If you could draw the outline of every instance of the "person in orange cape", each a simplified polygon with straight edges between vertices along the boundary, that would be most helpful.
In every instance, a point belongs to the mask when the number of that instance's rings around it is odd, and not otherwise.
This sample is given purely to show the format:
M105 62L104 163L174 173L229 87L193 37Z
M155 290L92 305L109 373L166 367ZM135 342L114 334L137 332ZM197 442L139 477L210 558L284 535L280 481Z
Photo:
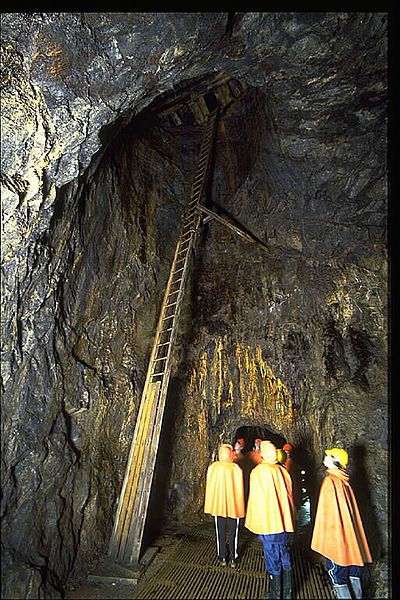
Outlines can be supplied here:
M289 473L292 471L293 467L293 459L292 454L293 450L293 446L291 443L287 442L283 445L282 450L286 451L286 457L285 466Z
M291 598L292 588L292 564L290 548L290 544L294 531L295 511L293 501L291 477L286 469L277 463L277 448L271 441L261 441L261 452L262 462L253 468L250 474L250 489L244 526L254 533L256 533L263 544L266 575L270 585L270 589L266 595L266 599L280 598L283 589L283 598Z
M297 512L302 502L302 494L301 487L302 489L301 479L300 468L295 458L293 458L294 447L290 442L286 442L281 449L286 453L286 460L284 464L285 467L291 476L292 479L293 495L296 510Z
M249 463L249 470L250 470L262 462L261 454L260 445L262 441L259 437L254 440L254 446L252 450L248 452L247 457L247 459Z
M334 592L337 598L344 599L352 598L349 586L353 588L354 598L362 599L361 577L364 564L373 562L355 496L349 481L349 476L346 470L349 455L343 448L334 448L325 451L324 464L327 470L320 488L311 543L311 548L327 559L327 569L333 585Z
M246 461L246 456L243 451L246 445L246 440L243 438L238 438L235 443L233 449L234 455L233 459L235 463L239 464L239 466L243 467Z
M218 460L213 462L207 469L204 508L204 512L214 516L217 548L217 557L220 564L226 565L228 560L231 567L236 567L238 559L238 542L240 518L245 516L244 484L242 468L234 462L233 446L229 444L221 444L218 453ZM228 542L227 548L226 537Z

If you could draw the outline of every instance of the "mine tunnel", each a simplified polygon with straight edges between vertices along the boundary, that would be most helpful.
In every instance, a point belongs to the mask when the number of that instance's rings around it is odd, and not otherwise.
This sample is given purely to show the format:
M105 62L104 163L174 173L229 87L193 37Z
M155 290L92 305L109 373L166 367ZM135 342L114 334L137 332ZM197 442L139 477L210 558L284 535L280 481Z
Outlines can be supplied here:
M296 45L298 56L312 52L314 32L336 40L339 29L353 45L339 45L335 65L304 60L307 81L288 63L259 58L264 68L253 67L254 56L263 54L255 40L249 57L239 44L229 60L212 62L182 76L167 61L189 60L177 50L157 54L160 67L173 69L169 84L158 87L145 69L140 75L151 93L135 106L120 105L115 118L99 117L94 144L87 120L84 140L74 142L74 125L87 119L79 85L67 71L74 58L65 56L43 24L78 18L78 13L33 17L32 26L52 40L46 52L32 54L31 75L56 123L53 131L46 121L32 144L20 143L33 157L34 170L21 177L16 166L5 168L3 211L7 241L3 260L4 300L3 453L2 598L206 598L259 598L266 590L261 544L241 525L242 568L232 573L216 564L212 518L203 511L207 467L216 460L220 444L243 438L247 454L257 438L272 440L278 448L290 441L301 473L300 516L295 558L294 598L334 598L322 559L309 550L326 448L344 447L350 456L348 468L373 558L363 574L364 597L389 598L388 543L387 283L384 14L306 13L304 17L264 13L230 13L228 30L224 19L210 16L210 31L217 27L223 49L245 32L266 31L281 22L278 35ZM12 48L28 43L7 28L24 21L19 14L5 18L4 64L9 70L3 112L11 109L20 60ZM49 164L40 174L40 186L33 183L41 167L37 149L51 131L72 145L55 159L56 137L45 144ZM131 92L125 80L114 96L107 92L97 108L100 115ZM369 79L365 53L359 52L367 31L372 35ZM10 140L3 157L7 165L19 156ZM85 15L82 39L96 26L96 17ZM74 91L65 110L61 98L64 84ZM97 84L92 96L101 98L110 78ZM125 18L118 12L110 20L118 30ZM340 64L344 70L343 81L336 83ZM175 570L182 588L172 587ZM33 107L39 96L26 92ZM243 66L232 66L242 55Z

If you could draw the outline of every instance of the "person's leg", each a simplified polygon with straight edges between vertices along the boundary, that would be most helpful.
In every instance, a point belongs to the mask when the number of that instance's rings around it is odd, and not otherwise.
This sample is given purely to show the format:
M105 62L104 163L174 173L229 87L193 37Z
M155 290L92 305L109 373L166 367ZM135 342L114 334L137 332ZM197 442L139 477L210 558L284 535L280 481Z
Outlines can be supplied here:
M224 517L216 516L215 517L216 540L217 544L217 552L218 560L226 565L227 554L227 550L225 537L226 533L226 520Z
M239 518L231 518L227 517L227 533L230 555L230 565L235 568L238 557L238 544L239 526L240 522Z
M281 598L281 571L280 550L279 548L280 544L270 542L267 535L258 535L263 544L264 554L264 560L266 568L266 576L270 590L265 595L266 600L273 600Z
M362 598L362 589L361 582L362 568L364 567L358 566L353 565L349 567L349 576L350 584L354 594L355 599L358 600Z
M336 597L341 600L352 600L352 598L349 587L349 568L338 565L329 559L326 561L328 574L332 582L334 592Z
M291 599L292 595L292 569L291 550L289 541L285 541L279 545L281 565L282 565L282 583L283 599Z

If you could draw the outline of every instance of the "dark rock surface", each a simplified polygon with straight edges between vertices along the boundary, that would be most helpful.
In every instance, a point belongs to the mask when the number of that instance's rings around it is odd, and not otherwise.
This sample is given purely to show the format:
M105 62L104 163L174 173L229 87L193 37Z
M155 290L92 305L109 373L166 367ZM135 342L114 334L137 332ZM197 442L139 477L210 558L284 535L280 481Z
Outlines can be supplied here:
M318 468L324 448L340 443L349 450L351 472L374 558L368 582L370 597L390 597L387 570L389 554L387 339L387 180L386 147L387 91L387 14L381 13L190 13L2 13L2 40L2 598L61 598L66 584L80 580L107 549L145 375L148 356L182 214L190 190L201 133L198 126L166 126L151 113L151 101L186 81L221 72L247 81L248 91L227 109L219 125L209 202L268 245L269 251L248 243L214 220L205 224L195 257L183 313L160 448L146 540L165 525L201 519L205 471L221 438L231 439L239 427L268 427L292 440L301 449L315 496L322 473Z

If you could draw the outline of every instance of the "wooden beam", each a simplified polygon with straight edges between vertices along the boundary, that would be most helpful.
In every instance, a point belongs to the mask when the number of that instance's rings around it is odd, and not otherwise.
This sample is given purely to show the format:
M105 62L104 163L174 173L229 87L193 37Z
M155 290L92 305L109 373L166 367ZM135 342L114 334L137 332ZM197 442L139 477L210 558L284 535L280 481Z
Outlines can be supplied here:
M214 212L204 206L199 204L197 208L202 212L206 214L211 218L213 218L220 222L236 233L238 235L242 237L247 241L256 244L261 247L265 250L269 251L269 247L255 237L247 233L231 222L229 220Z

